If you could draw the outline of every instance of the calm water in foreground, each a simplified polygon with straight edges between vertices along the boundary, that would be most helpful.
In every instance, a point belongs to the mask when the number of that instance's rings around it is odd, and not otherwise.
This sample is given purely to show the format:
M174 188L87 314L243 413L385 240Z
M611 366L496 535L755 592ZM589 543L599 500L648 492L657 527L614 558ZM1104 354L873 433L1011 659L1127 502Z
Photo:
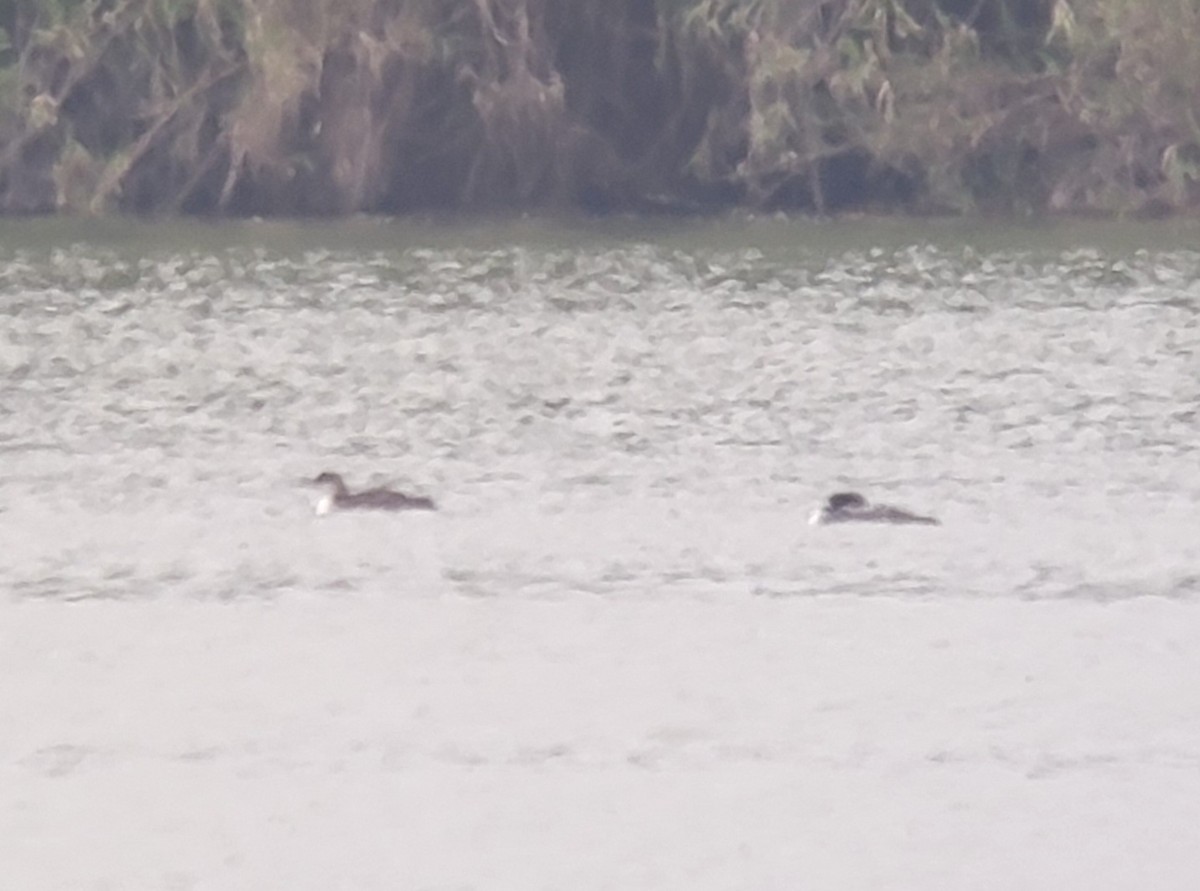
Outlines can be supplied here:
M1049 226L1025 230L943 223L355 223L340 226L32 223L0 225L0 786L18 790L0 809L0 840L21 887L684 887L1085 887L1186 887L1199 868L1200 769L1200 697L1182 682L1200 670L1200 251L1189 227ZM301 484L325 469L434 496L436 515L312 515L317 493ZM832 491L846 489L941 517L938 528L808 527L807 516Z

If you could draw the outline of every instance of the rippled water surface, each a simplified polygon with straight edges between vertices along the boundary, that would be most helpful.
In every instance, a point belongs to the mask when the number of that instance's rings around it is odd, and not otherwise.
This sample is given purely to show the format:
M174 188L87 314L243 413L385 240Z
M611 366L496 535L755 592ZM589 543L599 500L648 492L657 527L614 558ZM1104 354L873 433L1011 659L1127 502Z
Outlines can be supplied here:
M8 224L0 251L0 447L4 459L2 532L13 546L0 577L14 598L233 598L362 591L502 597L794 597L814 594L1117 599L1148 595L1193 599L1200 593L1200 415L1200 256L1180 233L1112 229L966 230L940 225L735 223L682 226L503 223L487 226L355 222L340 227ZM354 485L388 481L439 499L438 515L312 517L313 492L300 484L325 468L341 471ZM828 492L847 488L942 517L941 529L810 527L804 521Z
M1058 889L1191 891L1200 868L1200 707L1193 686L1200 669L1200 417L1200 241L1188 227L1052 226L1029 229L902 223L358 223L335 226L24 222L0 224L0 853L5 880L24 891L70 888L509 889ZM356 486L385 481L438 499L438 513L313 515L312 477L339 470ZM846 489L941 517L941 527L808 526L805 520L830 492Z

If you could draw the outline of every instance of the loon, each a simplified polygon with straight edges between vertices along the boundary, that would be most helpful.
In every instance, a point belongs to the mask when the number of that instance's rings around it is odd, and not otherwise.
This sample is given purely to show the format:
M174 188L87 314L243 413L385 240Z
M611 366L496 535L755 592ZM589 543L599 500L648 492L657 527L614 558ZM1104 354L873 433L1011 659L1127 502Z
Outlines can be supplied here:
M316 513L321 516L335 509L417 510L435 510L436 506L431 498L420 496L413 496L385 488L374 488L353 494L348 490L342 477L336 473L327 471L322 473L312 482L316 485L326 486L329 490L316 506Z
M940 525L940 521L933 517L918 515L902 509L888 505L870 505L861 494L854 492L839 492L830 496L826 505L811 516L810 523L814 525L847 522L878 522L882 523Z

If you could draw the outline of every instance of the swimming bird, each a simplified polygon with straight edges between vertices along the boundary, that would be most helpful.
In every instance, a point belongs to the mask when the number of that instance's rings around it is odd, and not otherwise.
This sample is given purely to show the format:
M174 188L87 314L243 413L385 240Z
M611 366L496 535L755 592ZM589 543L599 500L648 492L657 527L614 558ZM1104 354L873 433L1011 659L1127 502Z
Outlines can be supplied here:
M918 515L903 509L888 505L870 505L861 494L854 492L839 492L830 496L826 505L812 515L809 522L814 525L847 522L878 522L882 523L940 525L940 521L933 517Z
M342 477L337 473L326 471L316 477L313 484L327 487L327 493L316 506L316 514L322 515L336 509L415 510L435 510L436 506L432 499L422 496L413 496L386 488L374 488L355 493L349 491Z

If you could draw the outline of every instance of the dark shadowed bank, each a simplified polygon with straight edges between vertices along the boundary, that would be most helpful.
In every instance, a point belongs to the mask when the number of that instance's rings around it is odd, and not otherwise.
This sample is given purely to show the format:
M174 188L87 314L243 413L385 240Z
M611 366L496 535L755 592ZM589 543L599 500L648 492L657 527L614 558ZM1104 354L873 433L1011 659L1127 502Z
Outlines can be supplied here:
M1192 0L410 0L0 0L0 212L18 213L123 211L247 215L328 215L444 208L575 208L590 211L700 212L732 207L828 212L847 211L1156 214L1195 211L1200 202L1200 2Z

